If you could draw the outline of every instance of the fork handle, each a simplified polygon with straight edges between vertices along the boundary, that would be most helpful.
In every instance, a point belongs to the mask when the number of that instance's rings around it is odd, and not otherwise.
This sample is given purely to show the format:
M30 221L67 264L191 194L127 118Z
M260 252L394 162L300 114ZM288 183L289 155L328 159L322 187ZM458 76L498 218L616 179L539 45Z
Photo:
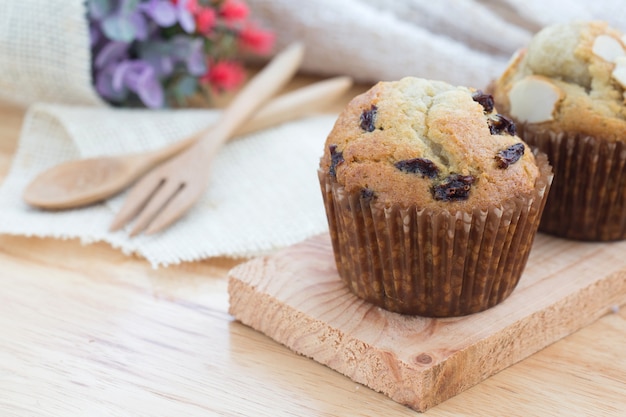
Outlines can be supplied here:
M245 85L221 114L214 128L200 139L196 146L207 148L207 152L214 153L244 122L250 118L257 109L289 81L296 72L303 58L304 48L301 43L294 43L278 54L254 77Z

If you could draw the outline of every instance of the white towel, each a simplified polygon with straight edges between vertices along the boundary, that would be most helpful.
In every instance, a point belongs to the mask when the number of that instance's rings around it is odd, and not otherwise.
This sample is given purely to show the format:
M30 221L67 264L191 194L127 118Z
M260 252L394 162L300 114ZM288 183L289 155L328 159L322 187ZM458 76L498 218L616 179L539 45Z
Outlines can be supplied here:
M501 73L512 54L527 43L535 31L548 24L579 19L586 20L601 19L626 32L626 10L623 0L573 0L565 2L557 0L325 0L294 1L290 0L248 0L253 12L266 25L276 30L280 47L295 38L303 40L307 48L303 69L318 74L348 74L361 81L395 80L408 75L441 80L455 84L481 88Z

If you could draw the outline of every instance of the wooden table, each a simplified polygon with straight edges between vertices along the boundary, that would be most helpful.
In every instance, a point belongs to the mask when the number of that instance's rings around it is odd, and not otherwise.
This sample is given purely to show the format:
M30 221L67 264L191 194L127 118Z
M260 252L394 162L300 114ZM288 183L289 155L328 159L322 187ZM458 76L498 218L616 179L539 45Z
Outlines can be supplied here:
M8 236L0 236L0 416L283 416L406 416L419 414L317 363L294 353L265 336L237 322L227 313L228 305L226 273L241 260L215 259L155 270L145 260L126 256L104 244L82 246L79 242ZM626 308L608 316L426 412L433 416L614 416L626 414ZM8 172L23 118L23 110L0 103L0 178ZM351 96L365 88L361 86L352 90L334 110L341 108Z

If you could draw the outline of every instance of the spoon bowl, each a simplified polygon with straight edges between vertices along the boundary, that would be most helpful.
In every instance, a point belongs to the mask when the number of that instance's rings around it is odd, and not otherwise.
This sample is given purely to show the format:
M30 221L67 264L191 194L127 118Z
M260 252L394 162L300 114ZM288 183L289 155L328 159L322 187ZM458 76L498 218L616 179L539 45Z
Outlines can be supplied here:
M48 170L29 184L25 190L23 196L24 200L30 205L43 208L60 210L87 205L105 198L114 194L125 187L129 178L134 178L141 174L138 165L130 163L130 157L97 157L77 160L58 165ZM89 190L88 195L84 190Z

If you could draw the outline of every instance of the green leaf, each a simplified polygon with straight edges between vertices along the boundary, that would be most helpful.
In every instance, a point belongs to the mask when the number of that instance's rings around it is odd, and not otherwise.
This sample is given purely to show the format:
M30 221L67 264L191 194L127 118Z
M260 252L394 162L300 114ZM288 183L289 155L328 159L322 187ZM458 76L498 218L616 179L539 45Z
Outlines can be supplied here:
M110 40L126 42L132 42L135 38L135 29L129 17L122 15L112 15L103 20L102 25L103 32Z
M89 16L95 19L100 20L113 11L113 7L112 0L88 0L87 4Z
M146 41L140 43L137 45L139 56L144 59L159 58L163 56L168 56L172 54L172 49L169 43L162 41Z
M122 2L120 6L120 13L123 14L130 14L134 13L137 9L140 1L138 0L122 0Z
M191 76L182 76L175 82L171 89L171 92L178 101L186 97L193 95L197 91L198 87L198 83L197 79Z

